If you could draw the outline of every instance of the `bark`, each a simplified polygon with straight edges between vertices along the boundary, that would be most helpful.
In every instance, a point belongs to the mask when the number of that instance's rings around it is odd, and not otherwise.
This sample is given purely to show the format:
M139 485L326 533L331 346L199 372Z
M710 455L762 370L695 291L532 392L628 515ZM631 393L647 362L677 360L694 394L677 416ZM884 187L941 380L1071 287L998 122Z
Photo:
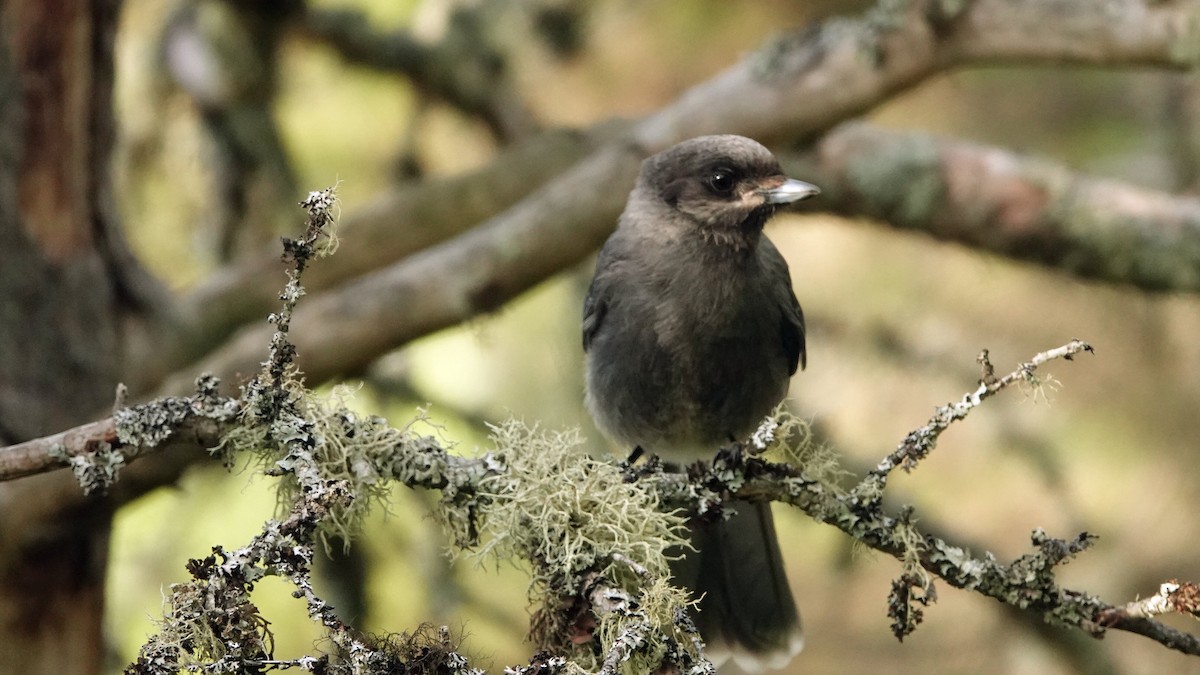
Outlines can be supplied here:
M8 0L0 11L0 231L4 263L0 265L0 440L21 441L69 427L91 417L111 403L122 354L121 316L147 307L146 280L130 262L113 218L107 167L111 141L112 44L117 12L116 1ZM56 499L65 477L61 472L0 485L0 651L7 672L30 674L94 673L100 671L104 649L101 629L103 591L111 511L99 500Z

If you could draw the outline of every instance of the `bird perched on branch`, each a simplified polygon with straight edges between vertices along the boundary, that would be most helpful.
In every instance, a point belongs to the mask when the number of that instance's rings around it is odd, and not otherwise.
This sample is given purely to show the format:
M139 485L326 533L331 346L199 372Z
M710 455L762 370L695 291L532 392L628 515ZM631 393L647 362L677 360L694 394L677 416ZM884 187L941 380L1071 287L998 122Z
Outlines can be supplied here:
M762 231L776 207L819 194L816 186L785 176L773 154L753 139L720 134L687 140L645 160L616 230L601 251L584 306L583 343L586 354L586 401L598 426L614 440L682 463L712 457L721 445L746 438L786 395L790 376L805 365L804 319L783 257ZM785 665L802 646L800 619L788 586L768 503L732 503L735 515L719 523L694 526L692 540L697 549L674 567L675 579L701 597L697 622L714 662L732 656L741 667L752 670Z

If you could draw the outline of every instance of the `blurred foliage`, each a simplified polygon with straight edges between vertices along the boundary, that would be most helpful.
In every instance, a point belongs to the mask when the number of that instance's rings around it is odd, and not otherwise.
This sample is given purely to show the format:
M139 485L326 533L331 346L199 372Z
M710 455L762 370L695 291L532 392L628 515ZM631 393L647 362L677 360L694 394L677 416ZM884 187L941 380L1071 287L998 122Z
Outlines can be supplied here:
M1200 505L1196 438L1200 437L1200 301L1190 296L1153 295L1090 283L866 223L817 216L778 218L769 232L787 258L810 325L810 366L793 381L793 407L854 465L874 464L937 406L975 387L975 355L986 346L999 370L1076 336L1094 344L1098 355L1052 369L1063 386L1046 401L1000 396L946 434L933 456L912 475L896 476L888 490L895 502L915 503L921 525L986 547L1002 558L1024 553L1033 527L1064 537L1083 529L1100 534L1099 544L1063 570L1062 582L1118 602L1150 593L1167 577L1200 579L1200 522L1188 516ZM401 425L426 404L442 435L467 450L486 443L482 423L516 416L552 429L580 427L594 452L607 447L583 411L578 326L580 299L590 271L587 266L546 283L494 314L419 341L373 367L355 406ZM879 124L949 134L1059 159L1079 169L1164 189L1175 183L1165 107L1167 87L1183 76L1148 72L1005 68L951 73L916 87L870 114ZM806 647L793 672L1065 672L1081 661L1057 638L971 594L943 591L920 629L900 646L890 635L884 600L900 565L891 559L856 555L840 534L776 507L780 538L807 631ZM544 126L575 125L649 112L730 63L771 35L844 5L780 0L753 3L607 0L590 8L582 51L565 60L519 35L511 47L520 92ZM496 147L482 124L421 96L404 79L347 65L329 50L292 36L283 43L274 113L302 189L338 182L344 210L352 210L395 181L402 157L413 150L422 172L454 173L487 161ZM130 237L142 259L175 288L185 288L216 268L209 220L211 142L202 135L197 112L164 74L158 40L175 3L128 0L118 41L119 197ZM495 667L528 660L525 573L510 566L449 565L425 495L396 489L388 513L371 514L359 545L369 562L365 630L409 631L425 620L465 633L464 651ZM161 589L184 576L184 563L218 543L232 548L249 539L275 506L268 479L205 468L121 511L116 522L109 582L108 627L121 664L133 656L160 611ZM1083 647L1100 653L1116 672L1200 672L1200 667L1133 635L1117 634ZM316 632L295 600L267 583L254 594L278 639L281 658L308 652ZM448 2L322 2L363 9L377 25L437 35Z

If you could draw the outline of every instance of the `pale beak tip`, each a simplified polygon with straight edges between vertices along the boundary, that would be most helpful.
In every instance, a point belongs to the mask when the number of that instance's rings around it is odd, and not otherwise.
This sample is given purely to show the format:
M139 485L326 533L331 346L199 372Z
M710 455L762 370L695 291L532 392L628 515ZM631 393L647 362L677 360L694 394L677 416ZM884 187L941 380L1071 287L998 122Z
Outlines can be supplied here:
M787 204L810 198L820 194L820 189L815 185L799 180L788 178L781 184L775 187L761 191L769 204Z

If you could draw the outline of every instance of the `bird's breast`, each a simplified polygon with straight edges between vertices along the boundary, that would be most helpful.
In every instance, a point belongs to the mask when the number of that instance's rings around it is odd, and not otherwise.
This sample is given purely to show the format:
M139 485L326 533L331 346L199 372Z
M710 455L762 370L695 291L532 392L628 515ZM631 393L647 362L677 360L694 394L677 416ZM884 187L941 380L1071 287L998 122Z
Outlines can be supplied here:
M759 270L745 260L708 260L692 255L689 260L659 267L640 266L641 275L626 277L630 283L618 292L605 320L615 322L606 339L593 344L589 359L589 404L598 421L614 436L656 452L682 447L715 449L733 437L741 437L753 430L787 392L787 359L780 340L780 311Z

